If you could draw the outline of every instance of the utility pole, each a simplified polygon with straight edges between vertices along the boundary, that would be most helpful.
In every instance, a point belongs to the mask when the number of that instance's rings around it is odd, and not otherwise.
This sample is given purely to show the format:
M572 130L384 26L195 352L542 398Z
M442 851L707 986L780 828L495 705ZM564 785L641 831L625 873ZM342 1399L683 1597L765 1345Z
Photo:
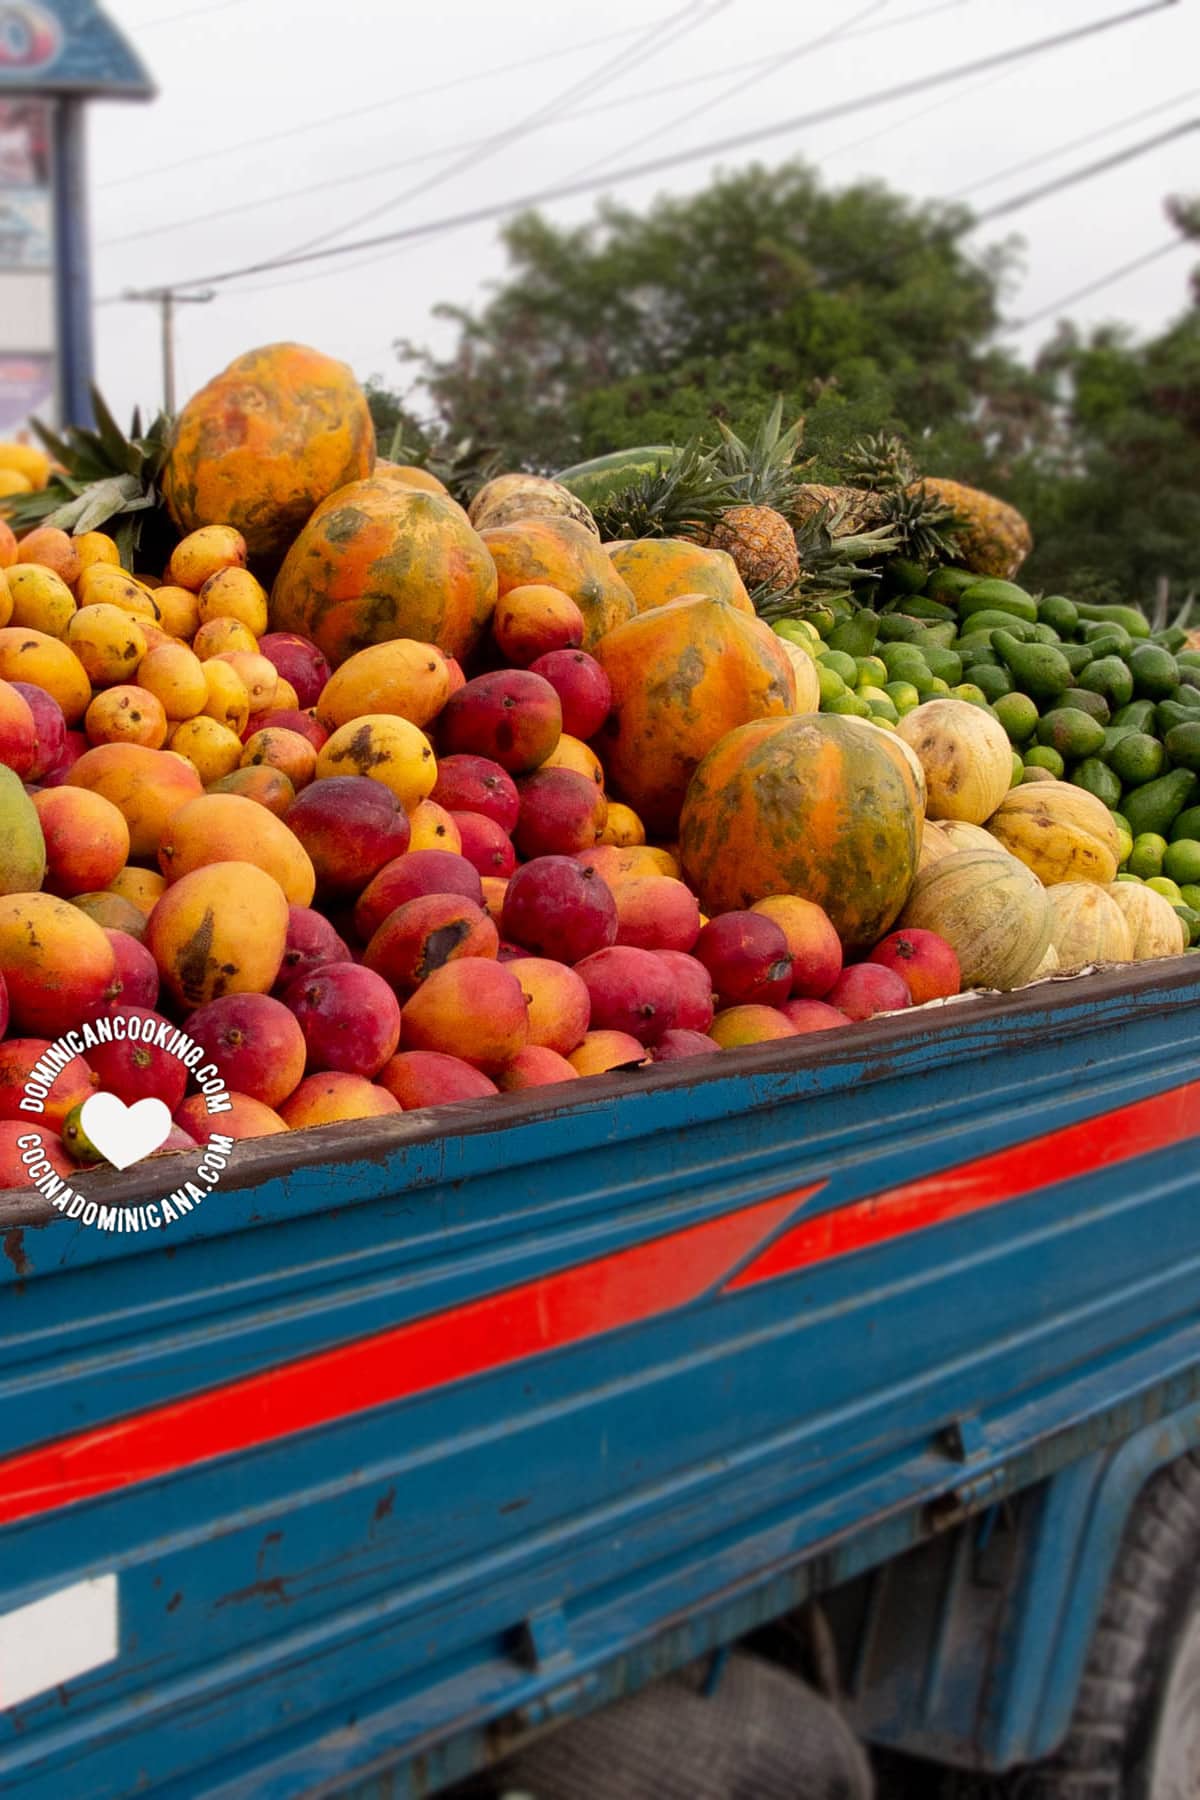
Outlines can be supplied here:
M126 291L123 298L132 302L148 302L159 306L161 314L161 330L164 410L169 414L175 413L175 308L177 304L204 304L216 299L215 290L209 289L188 292L168 287Z

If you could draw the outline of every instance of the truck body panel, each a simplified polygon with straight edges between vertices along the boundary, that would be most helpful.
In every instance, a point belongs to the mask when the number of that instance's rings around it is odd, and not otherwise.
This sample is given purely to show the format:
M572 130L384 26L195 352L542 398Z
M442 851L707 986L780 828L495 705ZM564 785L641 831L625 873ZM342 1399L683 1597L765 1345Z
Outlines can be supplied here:
M1077 1588L1038 1584L1002 1626L1061 1646L1042 1662L1042 1694L926 1675L925 1729L959 1761L997 1767L1051 1748L1125 1494L1105 1473L1127 1444L1126 1472L1189 1434L1200 1403L1200 1070L1200 966L1191 958L937 1008L760 1049L552 1091L248 1144L205 1204L166 1228L116 1234L68 1222L30 1196L0 1196L0 1356L0 1787L15 1800L135 1794L280 1800L315 1792L426 1794L538 1728L663 1673L1020 1495L1031 1527L1019 1557L1037 1560L1033 1520L1076 1521ZM857 1699L867 1731L903 1742L908 1699L863 1653ZM170 1165L80 1183L112 1205L147 1206ZM45 1626L64 1594L87 1643ZM50 1635L50 1661L20 1653Z

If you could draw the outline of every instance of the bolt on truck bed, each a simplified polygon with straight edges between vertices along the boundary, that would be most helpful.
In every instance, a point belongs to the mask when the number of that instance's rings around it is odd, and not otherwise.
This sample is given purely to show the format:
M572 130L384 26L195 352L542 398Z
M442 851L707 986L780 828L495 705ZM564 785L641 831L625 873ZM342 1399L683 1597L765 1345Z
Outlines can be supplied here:
M117 1235L64 1222L37 1197L0 1195L0 1788L9 1800L201 1800L431 1793L548 1723L600 1704L906 1552L972 1514L1200 1405L1200 958L1185 958L1031 988L625 1077L246 1144L206 1204L167 1229ZM170 1185L156 1161L101 1183L109 1202L144 1202ZM1043 1754L1053 1718L1006 1739L1007 1753ZM980 1733L962 1720L963 1760Z

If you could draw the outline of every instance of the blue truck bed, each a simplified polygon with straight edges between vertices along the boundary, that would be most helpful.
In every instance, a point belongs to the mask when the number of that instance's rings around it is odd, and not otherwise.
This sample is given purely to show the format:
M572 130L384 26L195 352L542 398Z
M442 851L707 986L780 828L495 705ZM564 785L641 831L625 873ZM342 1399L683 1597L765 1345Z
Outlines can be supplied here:
M987 1705L947 1694L925 1665L917 1694L860 1631L856 1700L864 1731L991 1767L1043 1754L1063 1732L1114 1525L1099 1496L1200 1437L1200 958L1182 957L634 1075L246 1145L212 1198L169 1229L116 1234L71 1224L21 1194L0 1195L0 1788L9 1800L285 1800L311 1794L423 1795L497 1756L534 1729L605 1701L1021 1499L1039 1494L1043 1557L1074 1503L1073 1543L1098 1532L1087 1581L1041 1587L1041 1676L1028 1658L998 1672L992 1634ZM135 1206L164 1188L162 1163L89 1187Z

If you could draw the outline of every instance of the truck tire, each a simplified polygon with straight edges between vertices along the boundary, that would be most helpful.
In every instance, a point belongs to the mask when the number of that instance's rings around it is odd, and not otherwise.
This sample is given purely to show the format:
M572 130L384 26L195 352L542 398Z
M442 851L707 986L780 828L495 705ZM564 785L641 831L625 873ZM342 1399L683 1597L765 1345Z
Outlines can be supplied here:
M707 1691L706 1664L654 1684L604 1710L565 1725L516 1754L489 1777L493 1791L528 1800L872 1800L872 1782L866 1756L835 1707L792 1675L740 1650L731 1654L714 1691Z
M1188 1454L1161 1471L1143 1490L1129 1519L1088 1657L1072 1722L1065 1742L1055 1757L1018 1777L1009 1792L1029 1800L1200 1800L1200 1454Z

